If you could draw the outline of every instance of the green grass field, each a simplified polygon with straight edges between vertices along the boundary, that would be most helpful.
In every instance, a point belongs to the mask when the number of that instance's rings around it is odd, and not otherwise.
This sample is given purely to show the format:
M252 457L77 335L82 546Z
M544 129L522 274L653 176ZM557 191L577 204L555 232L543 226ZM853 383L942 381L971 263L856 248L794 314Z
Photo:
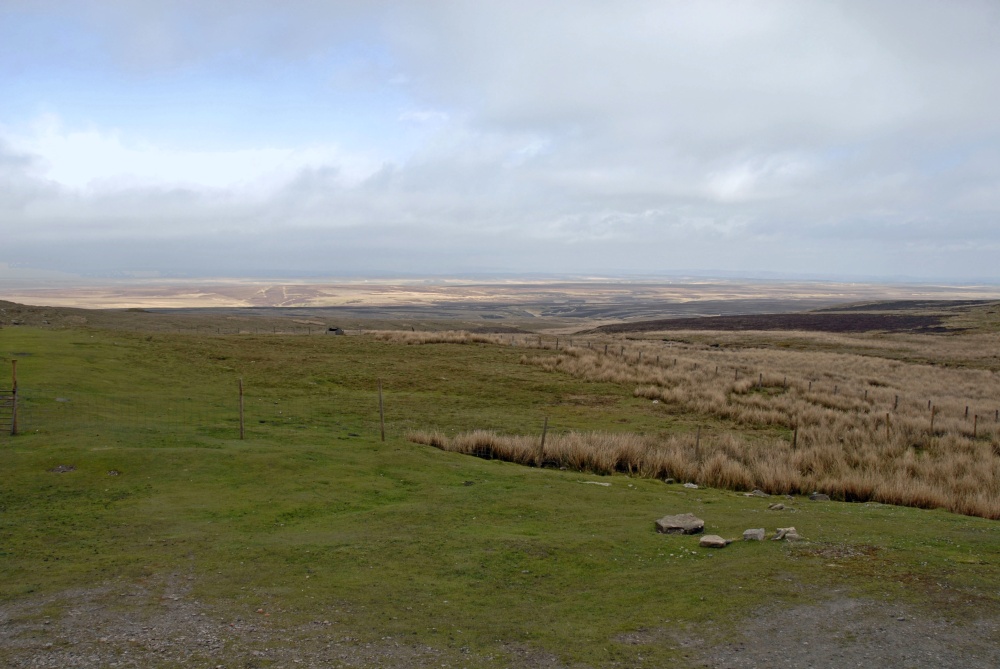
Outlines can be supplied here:
M519 363L521 348L470 344L403 345L361 337L206 336L132 333L109 330L0 329L0 370L17 357L25 433L0 439L0 596L9 617L65 616L72 602L58 594L108 584L142 583L155 591L175 577L190 580L190 596L217 620L259 620L269 645L319 649L331 639L363 645L390 638L439 650L448 666L510 666L540 653L568 666L698 666L681 636L704 633L725 641L760 606L810 603L833 593L894 601L961 621L999 608L1000 543L995 522L945 513L879 505L781 500L794 510L766 511L769 501L717 490L693 490L652 480L532 468L452 454L405 441L407 430L538 432L546 416L552 429L668 433L706 422L633 397L632 387L582 381ZM696 537L658 535L653 522L663 515L691 511L706 520L706 532L738 538L746 528L795 526L808 542L738 542L718 551L698 548ZM236 384L241 377L246 387L247 439L239 441ZM387 440L379 441L377 380L384 384ZM212 661L225 666L244 651L233 644L216 653ZM0 648L0 665L14 652L10 636ZM176 414L143 419L153 406ZM665 630L662 634L634 639L636 631ZM61 464L76 468L63 473L49 471ZM280 666L263 657L255 666Z

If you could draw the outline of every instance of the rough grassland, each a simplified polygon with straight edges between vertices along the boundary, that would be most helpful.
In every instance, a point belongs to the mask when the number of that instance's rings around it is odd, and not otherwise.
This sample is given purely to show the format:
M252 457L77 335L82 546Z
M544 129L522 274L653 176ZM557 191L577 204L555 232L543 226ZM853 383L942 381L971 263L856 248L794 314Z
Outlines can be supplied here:
M599 476L476 459L404 441L407 430L537 432L544 415L556 431L573 429L672 434L704 421L633 396L634 386L593 382L519 363L522 350L475 343L410 346L368 337L217 337L9 328L0 331L0 365L16 354L30 433L0 440L0 665L9 666L364 666L485 666L684 667L716 662L702 643L737 644L743 619L763 607L805 606L832 599L889 600L896 609L971 631L997 615L1000 550L996 522L953 514L874 504L815 503L796 497L782 513L765 510L772 501L716 490L693 490L623 475ZM652 522L662 515L689 511L705 519L709 532L737 538L745 528L796 526L808 543L737 543L714 553L697 547L697 538L657 535ZM183 420L137 420L130 410L192 401L199 407ZM235 382L240 376L247 386L248 439L236 437ZM377 379L385 386L388 440L378 440ZM980 640L995 650L995 636Z

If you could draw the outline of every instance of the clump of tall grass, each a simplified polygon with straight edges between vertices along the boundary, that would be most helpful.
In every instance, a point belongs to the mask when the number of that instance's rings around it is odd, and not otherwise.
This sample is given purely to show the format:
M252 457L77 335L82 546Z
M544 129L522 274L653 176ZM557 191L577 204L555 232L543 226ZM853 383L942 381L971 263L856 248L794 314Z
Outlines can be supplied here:
M523 353L521 363L585 380L629 386L634 396L654 400L728 425L726 436L706 439L697 458L687 443L675 436L652 445L640 438L627 449L642 456L626 458L608 435L578 435L553 438L551 451L563 466L598 472L625 471L645 476L683 478L734 489L755 487L775 493L822 491L842 500L867 500L934 508L1000 519L1000 375L995 354L1000 338L992 335L952 337L902 336L893 338L802 333L695 333L686 341L577 340L574 347L571 341L528 337L498 338L497 343L549 351ZM475 437L481 451L494 438L521 456L509 458L531 464L532 439L486 434ZM468 452L449 440L450 448ZM508 458L499 447L494 456Z
M838 500L857 502L870 501L927 508L943 508L958 513L1000 520L1000 458L984 465L985 451L948 439L923 451L907 448L875 454L859 443L840 447L826 442L795 449L786 440L770 438L751 440L732 433L708 435L696 441L690 436L651 437L628 433L574 432L548 435L543 447L539 436L509 435L478 429L449 437L439 432L413 432L406 435L410 441L434 446L443 450L532 466L563 468L602 475L620 473L649 478L689 481L705 486L737 490L759 489L774 494L807 494L814 491L823 492Z
M502 335L473 333L465 331L412 332L402 331L375 331L367 333L377 340L411 345L422 344L469 344L473 343L492 344L500 344L505 342Z

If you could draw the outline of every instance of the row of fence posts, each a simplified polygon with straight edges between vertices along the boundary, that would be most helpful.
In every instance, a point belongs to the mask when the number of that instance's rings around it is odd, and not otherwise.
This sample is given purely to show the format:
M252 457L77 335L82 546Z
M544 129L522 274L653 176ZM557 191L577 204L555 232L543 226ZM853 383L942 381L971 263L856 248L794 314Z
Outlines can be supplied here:
M930 431L933 435L935 419L938 409L928 399L928 409L930 413ZM978 437L978 425L980 416L974 413L972 436L973 440ZM798 424L792 426L792 449L797 447ZM890 439L890 415L886 413L886 439ZM893 411L897 411L899 404L899 395L895 394L893 405ZM763 373L759 373L757 385L758 389L763 387ZM734 367L734 381L739 381L740 371L738 367ZM996 409L993 422L1000 423L1000 409ZM967 422L969 418L970 407L966 404L964 417ZM788 385L787 375L785 376L781 386L787 391ZM834 384L833 395L839 395L839 384ZM625 346L621 346L619 357L625 358ZM863 394L864 400L868 400L869 390L865 389ZM637 361L640 365L642 361L642 351L639 351ZM813 383L811 379L808 383L808 391L811 392L813 388ZM555 339L555 349L559 350L559 338ZM608 344L604 343L604 354L608 355ZM542 337L538 336L539 347L543 345ZM659 364L660 356L656 355L656 363ZM715 366L715 374L718 375L719 367ZM677 365L677 361L675 357L672 364ZM593 348L588 341L588 349ZM568 340L571 347L573 340ZM700 440L696 436L696 443Z
M7 394L9 399L0 400L0 409L10 409L9 431L13 437L18 434L17 398L17 361L12 359L12 389ZM239 415L239 439L245 440L245 415L243 378L238 378ZM378 378L378 401L380 421L380 440L385 442L385 426L382 381ZM935 420L938 408L928 399L928 408L930 412L930 432L933 433ZM544 424L538 460L542 459L548 420L546 416ZM974 414L973 419L973 439L978 437L979 414ZM793 424L792 448L797 447L798 426ZM886 413L886 437L889 438L890 422L890 415ZM898 410L899 394L894 396L893 410ZM696 451L700 443L700 426L696 438ZM1000 408L995 413L995 422L1000 422ZM763 376L761 372L758 381L758 387L762 386ZM739 379L739 368L734 369L735 379ZM965 420L969 417L969 405L965 409ZM787 388L787 377L784 378L783 387ZM809 390L812 391L812 381L809 381ZM869 393L866 389L864 395L866 400ZM835 395L840 387L835 386ZM605 355L609 346L605 344ZM538 341L541 345L541 336ZM622 347L622 356L625 348Z

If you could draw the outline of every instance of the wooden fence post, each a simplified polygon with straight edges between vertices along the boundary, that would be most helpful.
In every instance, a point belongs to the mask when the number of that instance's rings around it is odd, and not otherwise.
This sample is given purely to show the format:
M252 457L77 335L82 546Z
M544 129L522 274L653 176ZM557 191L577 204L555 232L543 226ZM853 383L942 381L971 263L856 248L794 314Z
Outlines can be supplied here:
M792 451L796 450L797 446L798 427L796 423L793 428Z
M699 424L696 431L695 454L696 461L700 464L701 460L700 447L700 442L701 428Z
M973 433L973 437L974 441L977 437L978 417L978 416L979 415L974 415Z
M548 416L545 416L543 424L543 429L536 459L536 466L541 467L544 461L544 449L547 431Z
M896 411L898 408L899 395L897 393L895 396L894 402L893 411Z
M931 407L930 430L930 431L933 436L934 428L934 424L935 418L937 411L937 407Z
M890 415L887 411L886 416L886 441L888 442L890 439Z
M239 404L239 435L240 440L245 440L244 401L244 391L242 378L238 378Z
M380 416L380 425L381 441L384 443L385 439L384 405L383 400L382 383L381 379L378 379L379 412Z

